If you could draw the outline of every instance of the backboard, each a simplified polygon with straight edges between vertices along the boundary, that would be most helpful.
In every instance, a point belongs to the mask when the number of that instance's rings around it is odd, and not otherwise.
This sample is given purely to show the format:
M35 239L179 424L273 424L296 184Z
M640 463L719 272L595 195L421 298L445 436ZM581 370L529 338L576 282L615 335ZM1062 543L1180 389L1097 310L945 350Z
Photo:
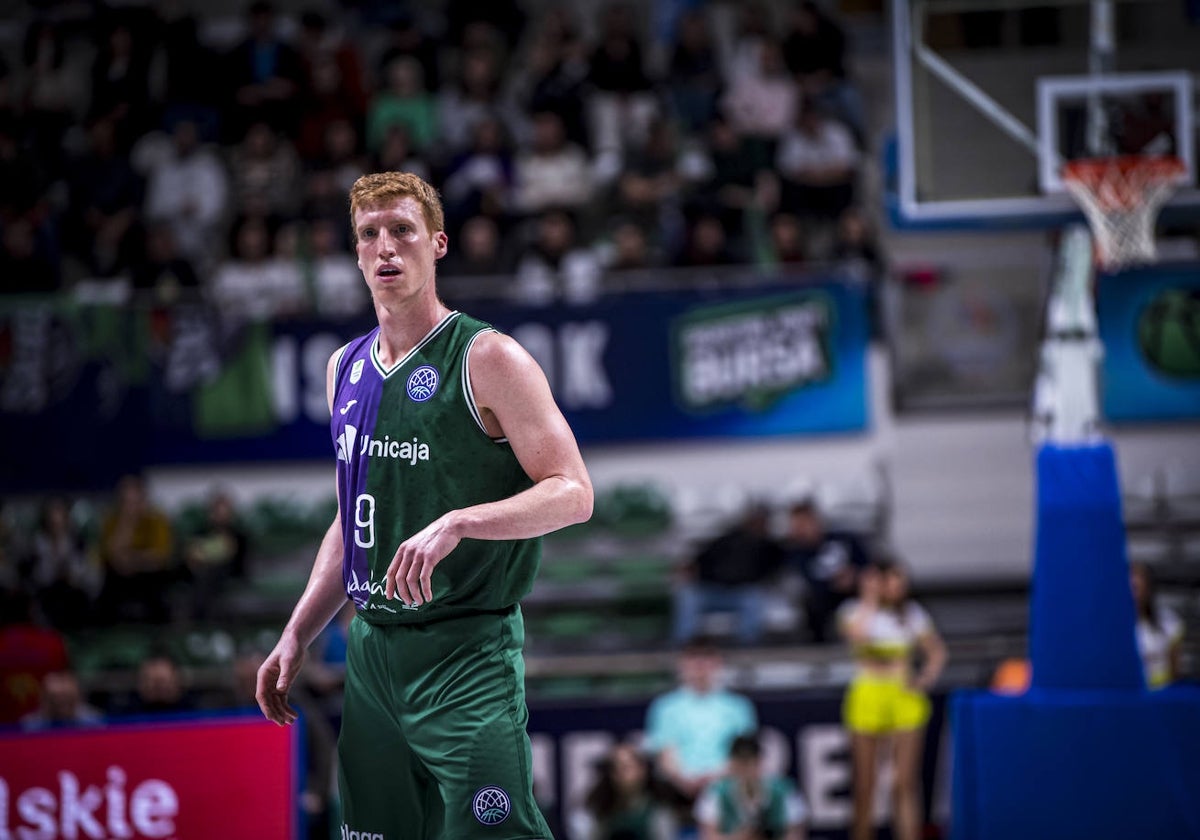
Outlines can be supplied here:
M1174 221L1200 218L1200 184L1197 179L1196 82L1200 73L1200 3L1183 0L896 0L893 4L893 51L896 97L896 139L893 171L889 173L889 216L900 229L1031 228L1058 226L1083 217L1061 183L1061 164L1080 157L1126 153L1172 154L1184 161L1184 173L1161 217Z

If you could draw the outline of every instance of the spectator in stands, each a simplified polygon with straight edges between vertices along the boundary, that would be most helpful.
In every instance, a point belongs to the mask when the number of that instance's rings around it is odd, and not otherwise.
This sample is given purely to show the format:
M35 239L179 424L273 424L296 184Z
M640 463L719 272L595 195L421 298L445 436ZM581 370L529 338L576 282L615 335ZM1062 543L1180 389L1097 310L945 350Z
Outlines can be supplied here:
M733 265L742 262L740 255L730 243L726 228L719 216L711 213L699 213L694 216L688 226L685 236L684 243L675 260L676 265L686 267L715 267Z
M103 11L96 32L98 44L91 66L89 114L111 118L119 127L122 144L128 139L139 136L150 128L153 115L150 66L153 55L153 41L147 26L137 24L148 22L134 10L109 10Z
M276 5L268 0L254 0L248 7L245 15L246 35L226 56L228 79L226 89L233 92L228 106L225 140L231 141L242 136L253 121L264 120L288 136L295 136L304 102L305 66L298 51L279 34Z
M53 230L45 223L38 224L33 213L26 213L13 218L0 228L0 276L5 278L4 291L10 294L51 294L60 290L62 281L60 256L53 244Z
M850 129L860 147L866 142L865 108L860 92L850 79L847 64L847 41L842 27L813 0L804 0L791 6L783 48L786 64L798 80L803 94L817 102Z
M23 589L0 586L0 725L15 724L25 715L34 711L39 707L42 682L47 674L68 669L69 663L66 641L61 633L47 624L38 611L31 595Z
M877 282L881 280L885 271L885 263L862 206L852 205L845 210L839 218L835 239L832 250L832 256L843 270L850 272L854 277L871 282Z
M1142 662L1147 686L1152 689L1158 689L1177 681L1181 672L1181 653L1184 636L1184 625L1177 613L1161 602L1157 592L1156 578L1151 567L1143 562L1130 561L1130 580L1137 618L1136 627L1137 645Z
M644 736L646 750L654 756L656 769L663 781L669 784L683 808L682 814L691 822L693 804L704 789L727 771L730 748L736 736L756 731L758 725L756 709L749 698L722 686L723 658L711 638L699 636L688 641L681 650L678 661L679 687L654 698L648 706Z
M764 167L770 165L780 139L794 124L798 105L799 89L784 62L780 47L775 41L768 39L763 41L758 52L759 64L753 71L740 73L732 79L721 101L721 107L739 134L746 138L755 163Z
M680 153L673 124L664 119L657 119L650 125L645 142L629 151L626 164L617 180L615 208L620 215L627 217L648 230L657 231L678 227L682 189L685 183L680 166Z
M161 112L157 125L169 125L185 116L198 124L200 137L213 142L222 136L221 115L218 106L225 94L219 85L213 85L213 74L196 72L197 68L214 68L218 74L223 72L223 57L200 36L199 22L193 9L177 3L153 4L153 12L157 17L157 27L154 33L155 51L151 62L161 74L156 100Z
M546 305L557 300L572 304L591 302L599 293L601 269L595 254L588 248L576 244L576 224L571 215L564 210L550 210L538 217L535 223L534 239L517 260L512 293L517 299L529 305Z
M487 215L475 215L464 222L456 239L458 247L439 262L439 274L449 277L491 276L506 273L510 268L502 250L501 231L495 219Z
M441 86L440 69L441 43L424 30L419 19L411 10L389 3L389 18L383 30L382 43L378 45L374 62L371 86L381 85L385 75L385 70L397 57L411 57L416 59L421 66L423 80L427 90L436 92Z
M844 603L836 615L841 635L853 648L858 670L844 695L843 712L844 725L851 733L853 772L852 840L866 840L874 835L875 791L885 744L890 743L893 771L892 836L900 840L920 840L922 822L921 759L930 707L926 693L934 686L946 662L946 649L927 611L909 596L908 577L903 568L891 559L879 559L859 575L858 597ZM914 673L913 654L920 654L921 668Z
M802 575L805 585L804 610L810 641L823 643L829 640L834 616L838 608L858 590L858 573L867 566L870 559L862 539L853 533L828 528L815 499L802 499L790 507L784 546L787 566Z
M102 616L109 621L144 620L161 623L169 619L168 587L175 580L174 557L175 534L169 518L149 500L143 476L128 474L121 477L116 486L115 503L101 523L98 548L105 581L98 601Z
M315 218L307 224L310 268L316 311L324 318L342 319L355 317L368 311L370 298L354 259L343 247L340 236L341 226L328 218Z
M514 130L516 118L501 89L500 70L495 52L488 49L473 49L462 54L459 64L459 77L454 85L444 85L438 96L438 135L440 148L445 152L452 153L463 150L470 145L477 122L489 117L500 119L509 131Z
M93 726L103 724L104 716L100 710L86 702L76 674L72 670L65 669L48 672L42 679L39 704L37 709L21 717L19 724L24 731L38 731L66 727Z
M806 840L807 805L802 795L786 777L768 773L763 764L762 749L757 734L743 734L734 739L730 747L728 772L708 786L698 799L695 808L696 820L701 830L699 840Z
M336 120L346 120L355 124L361 123L366 113L368 96L367 79L362 56L356 44L326 18L321 12L311 9L301 15L297 47L303 70L303 108L296 144L301 159L313 159L322 152L324 134L328 126Z
M367 171L368 162L361 148L359 131L351 121L337 118L324 129L322 152L315 160L307 161L304 176L302 216L309 219L324 218L335 222L343 232L339 238L345 248L349 249L349 231L345 229L345 197L354 181Z
M229 149L228 160L233 212L237 215L286 216L294 212L299 195L300 161L294 145L288 137L280 134L266 120L253 120L238 144Z
M603 251L601 261L606 273L643 270L658 267L664 263L660 249L653 247L643 226L628 218L618 217L613 223L608 245Z
M588 158L584 150L566 139L561 118L552 112L542 111L533 116L533 132L530 145L519 153L515 164L514 183L516 209L524 213L533 214L556 208L580 208L591 200L592 192L592 178Z
M416 151L429 150L438 138L437 100L425 87L421 63L413 56L396 56L386 68L383 87L370 98L367 114L367 148L374 153L379 149L389 128L396 125L404 126Z
M273 244L273 231L267 219L257 215L249 215L236 220L231 229L230 257L219 265L211 282L211 297L219 309L229 317L238 320L260 321L296 316L308 309L308 295L303 279L294 263L278 257Z
M514 156L504 125L498 118L488 116L482 119L475 126L470 147L451 158L446 166L442 189L448 221L455 225L472 216L484 214L493 218L501 218L510 211L514 178Z
M118 145L116 118L105 113L93 117L86 124L87 147L84 151L70 158L65 167L68 201L63 222L65 245L92 276L111 277L130 270L136 263L140 249L140 221L145 189L145 180L134 168L126 151Z
M527 115L550 111L560 116L568 142L588 150L592 141L588 128L586 106L588 101L587 78L589 69L588 46L579 33L573 16L574 6L561 2L550 6L537 21L529 43L522 52L525 59L514 66L513 93L514 99Z
M718 115L711 123L708 130L704 175L696 189L696 194L688 203L689 210L717 214L725 231L736 239L740 239L747 227L745 217L763 209L768 198L766 190L769 179L765 168L754 160L754 153L748 140L739 134L731 121L723 115Z
M61 163L64 137L71 126L86 109L87 93L86 80L70 62L66 51L67 29L68 24L43 16L32 20L26 30L22 48L23 69L18 97L22 114L21 121L27 147L37 157L40 168L57 170Z
M190 577L189 586L192 618L198 620L206 619L213 615L220 599L232 581L241 580L247 576L249 539L237 516L231 496L224 489L215 489L209 497L204 520L195 532L187 535L183 541L182 551L184 563Z
M615 746L596 766L597 779L585 796L585 807L590 823L584 837L588 840L678 840L678 830L672 806L673 796L656 777L652 759L632 744L623 743Z
M147 223L166 223L171 227L182 255L202 271L211 267L222 224L226 216L229 198L229 178L223 162L213 149L201 143L198 124L190 118L179 118L170 129L170 143L163 149L145 149L147 186L144 213Z
M794 128L785 133L778 147L776 165L781 179L780 204L782 209L804 216L810 216L833 222L853 202L860 156L850 132L844 125L831 117L816 101L809 99L804 102Z
M778 212L772 216L769 227L770 235L769 262L775 265L792 267L802 265L808 260L806 239L803 224L794 213Z
M408 130L404 125L394 124L387 129L381 145L370 157L372 171L395 171L408 172L424 178L430 175L430 167L426 160L413 149Z
M196 293L200 287L199 278L192 263L180 254L172 228L163 222L148 226L143 237L144 253L134 264L131 279L132 288L142 299L155 305L170 306Z
M115 710L118 715L130 715L145 716L186 713L196 710L198 706L196 695L186 685L184 675L176 658L164 648L157 647L143 657L137 667L135 687L131 695L117 705Z
M747 645L758 643L763 637L764 586L782 569L783 551L781 544L770 533L770 510L765 504L753 503L743 512L734 524L703 545L691 561L680 572L681 579L675 586L673 604L673 639L679 645L698 633L704 615L717 610L735 610L737 615L737 638L740 643Z
M620 155L628 146L643 142L651 123L660 111L644 63L641 41L632 3L608 2L602 9L598 26L599 36L589 58L588 81L592 94L588 103L590 112L588 116L592 141L591 147L597 155Z
M684 10L680 18L666 83L673 116L679 123L683 131L690 134L703 132L716 113L717 103L723 87L720 64L713 42L704 6Z
M38 604L52 626L66 630L78 628L88 622L102 582L100 570L88 553L84 535L72 521L68 501L60 496L50 496L43 501L32 540L25 578L34 591Z

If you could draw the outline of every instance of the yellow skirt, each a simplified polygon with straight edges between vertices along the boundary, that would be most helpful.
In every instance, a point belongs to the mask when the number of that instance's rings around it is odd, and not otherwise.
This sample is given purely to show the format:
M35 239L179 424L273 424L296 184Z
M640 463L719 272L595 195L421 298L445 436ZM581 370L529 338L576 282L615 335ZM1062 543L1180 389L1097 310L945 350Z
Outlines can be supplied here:
M903 679L898 677L880 677L868 674L859 674L850 684L845 695L842 708L843 722L849 731L862 734L879 735L900 731L912 731L925 726L930 716L930 702L925 694L908 688Z

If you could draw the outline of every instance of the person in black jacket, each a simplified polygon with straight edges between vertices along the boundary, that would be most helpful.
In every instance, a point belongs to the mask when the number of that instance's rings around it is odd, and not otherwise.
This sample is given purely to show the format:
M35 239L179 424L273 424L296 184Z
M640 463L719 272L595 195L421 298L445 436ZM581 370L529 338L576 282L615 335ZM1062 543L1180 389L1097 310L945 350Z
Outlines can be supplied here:
M701 547L691 562L681 570L681 579L675 588L673 609L673 639L678 645L697 634L703 614L720 610L732 610L737 612L737 638L740 644L755 644L763 638L764 590L766 585L780 570L783 560L783 547L770 533L770 509L756 502L750 506L734 525Z

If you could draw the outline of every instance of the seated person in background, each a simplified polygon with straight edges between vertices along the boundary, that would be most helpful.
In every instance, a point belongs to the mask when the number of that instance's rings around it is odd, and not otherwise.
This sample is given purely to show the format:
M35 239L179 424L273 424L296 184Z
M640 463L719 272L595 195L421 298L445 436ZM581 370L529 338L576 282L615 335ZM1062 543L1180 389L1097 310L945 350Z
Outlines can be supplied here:
M909 597L908 578L902 566L883 558L862 571L859 577L859 597L845 602L838 611L838 627L853 649L858 671L844 694L843 721L851 736L853 772L853 801L852 840L866 840L874 835L875 788L885 748L890 747L893 767L893 836L899 840L918 840L923 823L920 767L930 704L926 693L940 676L946 661L946 649L927 611ZM920 653L921 668L914 673L913 655Z
M103 722L103 713L85 701L77 677L72 671L64 669L46 674L42 681L41 692L41 701L38 708L21 718L20 725L26 732L62 727L96 725Z
M736 736L757 730L757 713L751 699L720 686L723 660L715 644L705 637L698 637L685 644L678 661L679 687L655 698L648 707L645 730L645 747L655 758L656 767L661 777L675 792L688 820L694 800L706 786L726 771L730 746Z
M133 620L164 622L169 618L167 588L174 578L173 557L175 535L169 518L149 501L143 477L130 473L119 480L116 490L116 503L101 525L99 553L105 577L99 601L101 616L110 621Z
M1184 625L1178 615L1168 607L1160 603L1156 591L1156 582L1152 569L1144 563L1133 560L1130 565L1130 579L1137 619L1136 628L1137 645L1143 665L1147 687L1157 689L1176 681L1180 674L1180 657L1184 633Z
M130 715L151 715L192 712L196 706L195 698L185 685L184 678L178 663L171 655L163 651L154 651L145 657L138 666L135 692L120 713Z
M691 563L682 570L683 580L677 584L674 594L673 638L678 645L698 633L703 615L717 609L736 608L738 616L737 638L741 644L754 644L761 640L763 632L764 586L781 569L783 558L782 545L769 534L769 510L764 504L752 505L734 525L703 546Z
M821 644L829 639L833 616L840 605L857 590L857 574L868 562L868 555L860 539L853 534L828 530L815 500L807 499L794 504L789 510L788 529L784 542L787 566L799 571L805 580L804 608L810 639Z
M66 640L60 632L44 623L37 611L32 596L26 591L0 587L0 726L17 723L23 716L36 710L39 705L43 679L48 674L66 670L69 664Z
M827 114L818 103L809 100L804 103L794 128L785 133L778 146L775 161L780 179L780 209L833 222L854 200L860 155L850 131L841 123Z
M729 773L707 787L695 805L696 820L701 829L700 840L804 840L807 834L806 825L807 806L802 796L789 779L764 772L760 742L753 733L736 737L730 749Z
M585 805L591 823L584 837L588 840L676 840L678 835L674 816L668 797L654 777L653 765L648 757L631 744L618 744L597 766L598 778L586 796Z
M84 535L71 519L70 506L65 498L53 495L43 502L27 560L28 569L24 577L34 588L37 600L48 621L55 627L65 630L78 628L89 620L93 602L101 583L99 570L88 553Z
M200 619L208 617L229 581L246 577L248 539L237 519L231 498L225 491L217 490L210 497L204 521L199 530L187 539L183 548L184 561L191 576L191 601L193 618Z

